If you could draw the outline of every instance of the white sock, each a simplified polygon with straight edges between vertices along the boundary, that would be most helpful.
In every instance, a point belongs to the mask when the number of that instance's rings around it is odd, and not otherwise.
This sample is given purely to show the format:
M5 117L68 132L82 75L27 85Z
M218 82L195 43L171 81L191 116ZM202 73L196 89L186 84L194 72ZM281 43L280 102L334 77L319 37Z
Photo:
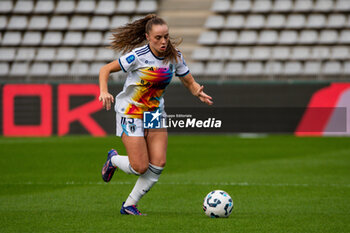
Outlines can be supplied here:
M123 171L128 174L132 174L139 175L141 174L139 173L132 168L129 161L128 156L126 156L116 155L111 158L112 165L117 167Z
M141 198L151 189L154 184L158 181L159 177L163 170L163 167L159 167L151 164L149 164L149 167L147 171L139 177L132 191L126 201L124 205L125 206L127 206L136 205Z

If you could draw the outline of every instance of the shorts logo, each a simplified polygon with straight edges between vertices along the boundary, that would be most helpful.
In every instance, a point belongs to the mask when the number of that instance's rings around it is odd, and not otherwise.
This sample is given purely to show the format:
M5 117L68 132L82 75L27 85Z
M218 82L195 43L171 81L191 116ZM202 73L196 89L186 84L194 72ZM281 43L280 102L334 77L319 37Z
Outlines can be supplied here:
M155 110L157 111L149 112L145 112L143 113L144 127L145 129L150 128L160 128L161 126L161 117L160 119L161 113L159 113L159 109Z
M126 60L129 64L133 62L135 60L135 56L133 55L131 55L127 57Z
M133 133L136 131L136 125L134 124L130 124L129 127L130 132Z

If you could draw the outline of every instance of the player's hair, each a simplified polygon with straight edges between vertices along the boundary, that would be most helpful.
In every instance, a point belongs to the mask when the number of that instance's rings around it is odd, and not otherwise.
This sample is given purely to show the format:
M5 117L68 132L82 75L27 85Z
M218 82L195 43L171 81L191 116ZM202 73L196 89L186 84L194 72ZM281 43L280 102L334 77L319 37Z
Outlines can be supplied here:
M112 40L110 48L118 52L126 53L144 44L147 39L145 34L150 32L153 25L168 25L163 19L159 17L154 14L148 14L148 15L131 23L129 23L124 26L119 27L112 30ZM182 41L175 41L171 38L169 38L167 47L164 53L164 62L173 61L178 61L179 54L176 48Z

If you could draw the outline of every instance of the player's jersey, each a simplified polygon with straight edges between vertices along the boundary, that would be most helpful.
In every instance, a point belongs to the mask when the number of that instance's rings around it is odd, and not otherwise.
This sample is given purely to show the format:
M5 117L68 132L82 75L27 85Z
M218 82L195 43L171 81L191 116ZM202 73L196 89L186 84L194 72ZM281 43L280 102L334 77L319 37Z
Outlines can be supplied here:
M143 118L143 111L152 111L159 109L162 113L164 109L164 101L163 96L165 89L170 82L174 74L179 77L183 77L189 73L189 70L183 58L182 54L178 52L179 57L178 62L175 61L164 64L162 58L155 56L148 45L147 45L137 48L119 58L119 63L124 72L128 73L122 92L117 95L115 105L115 111L124 116L136 118Z

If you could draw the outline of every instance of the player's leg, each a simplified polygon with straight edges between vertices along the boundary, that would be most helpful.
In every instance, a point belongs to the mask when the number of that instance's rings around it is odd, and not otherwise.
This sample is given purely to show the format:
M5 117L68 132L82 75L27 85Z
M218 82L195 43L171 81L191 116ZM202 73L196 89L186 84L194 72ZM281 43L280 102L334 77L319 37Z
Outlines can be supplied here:
M148 154L150 161L149 166L146 172L139 177L133 189L125 203L125 206L129 206L136 205L141 198L147 193L158 180L161 173L165 165L166 160L167 138L167 133L166 129L153 129L151 130L147 130L145 138L147 143Z

